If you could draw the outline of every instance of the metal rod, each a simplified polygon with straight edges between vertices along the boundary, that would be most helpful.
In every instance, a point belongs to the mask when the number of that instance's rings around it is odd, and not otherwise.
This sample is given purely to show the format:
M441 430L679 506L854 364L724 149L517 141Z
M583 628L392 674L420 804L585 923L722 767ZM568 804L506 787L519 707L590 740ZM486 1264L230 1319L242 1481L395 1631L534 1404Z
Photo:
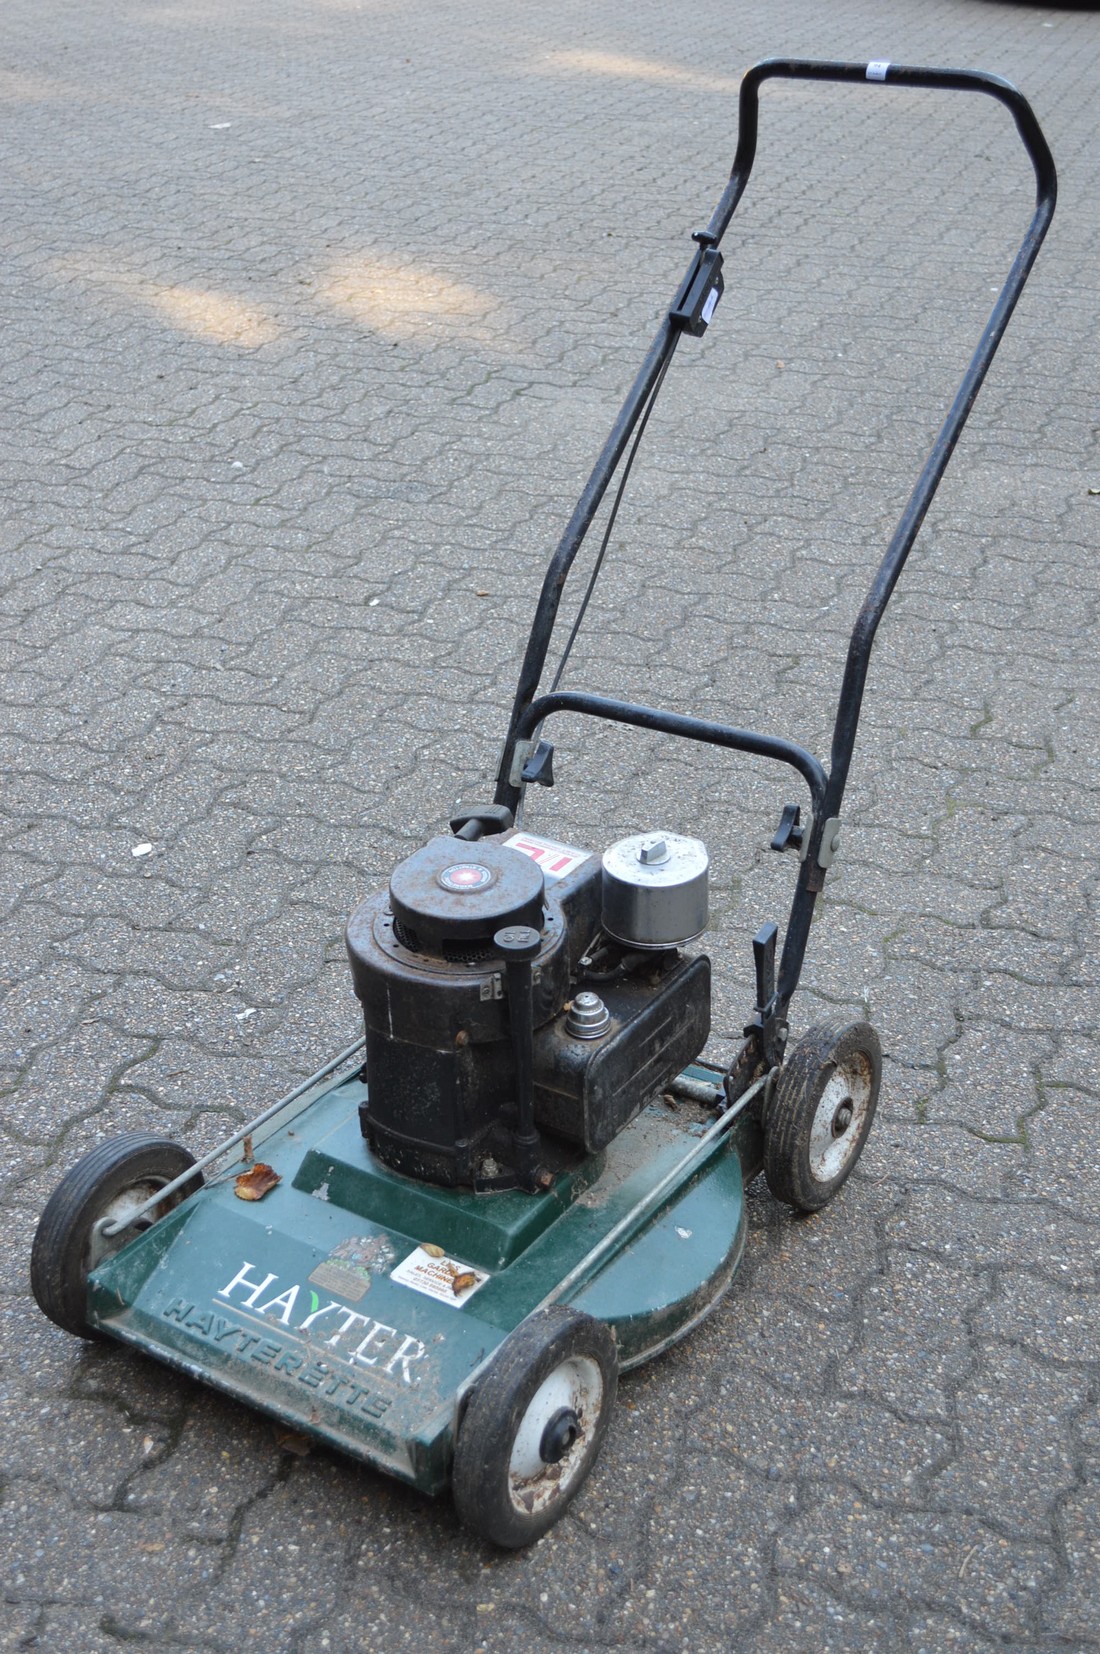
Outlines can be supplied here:
M560 1300L566 1292L573 1290L630 1229L640 1224L656 1209L674 1183L701 1161L768 1081L765 1074L736 1099L695 1142L690 1150L574 1267L555 1288L536 1305L531 1314ZM492 1349L465 1378L456 1397L456 1408L495 1357L498 1349Z
M745 184L736 180L751 167L756 142L758 85L769 77L857 82L870 80L907 87L975 91L994 97L1009 108L1035 173L1037 206L956 394L874 578L852 632L835 717L824 807L816 818L808 852L800 870L784 938L777 995L777 1012L782 1016L799 982L816 899L825 879L817 859L824 821L839 818L854 748L872 648L880 622L1031 270L1054 212L1058 181L1052 155L1029 103L1012 83L982 72L916 68L884 64L823 64L773 59L751 68L742 84L738 151L730 184L715 217L725 225ZM732 203L722 219L723 204L732 195Z
M559 1301L582 1281L629 1230L637 1226L655 1211L671 1187L705 1157L709 1151L767 1082L768 1076L764 1074L722 1113L693 1145L692 1149L658 1181L642 1200L619 1220L542 1301L537 1309Z
M104 1238L110 1238L131 1227L136 1221L192 1180L197 1172L201 1172L250 1136L277 1114L341 1066L365 1046L365 1037L361 1036L322 1067L219 1146L197 1161L183 1173L162 1188L123 1220L117 1220L103 1227L101 1232Z
M681 1098L708 1107L716 1106L724 1098L724 1091L721 1084L697 1080L681 1074L664 1089L675 1098Z

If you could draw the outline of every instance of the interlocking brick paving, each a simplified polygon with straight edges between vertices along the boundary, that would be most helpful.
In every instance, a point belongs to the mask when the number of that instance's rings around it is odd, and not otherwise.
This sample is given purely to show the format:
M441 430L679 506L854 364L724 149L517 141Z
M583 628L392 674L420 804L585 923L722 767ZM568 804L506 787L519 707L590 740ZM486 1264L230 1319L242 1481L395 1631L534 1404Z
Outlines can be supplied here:
M1098 1345L1097 754L1097 93L1100 11L980 0L606 7L439 0L8 2L0 61L2 220L2 1028L2 1647L54 1650L493 1651L1081 1650L1100 1646ZM602 1461L566 1519L528 1554L491 1554L437 1504L324 1452L290 1455L262 1419L121 1348L81 1346L41 1318L26 1287L32 1227L62 1169L111 1132L149 1126L204 1150L355 1036L340 930L351 907L462 798L485 796L541 571L733 158L739 73L771 53L977 66L1008 75L1032 98L1061 169L1061 204L1048 242L880 633L846 809L846 839L814 928L794 1027L845 1007L873 1017L887 1053L881 1118L859 1170L833 1207L799 1222L754 1188L747 1263L727 1301L685 1345L627 1380ZM705 340L684 342L651 425L567 681L788 733L824 752L847 631L1031 210L1031 173L1006 112L987 101L882 88L768 87L756 174L726 241L726 295ZM792 862L765 849L791 786L766 765L559 719L556 791L532 801L531 824L593 847L655 824L698 832L714 858L715 1054L732 1050L751 997L749 938L789 900Z

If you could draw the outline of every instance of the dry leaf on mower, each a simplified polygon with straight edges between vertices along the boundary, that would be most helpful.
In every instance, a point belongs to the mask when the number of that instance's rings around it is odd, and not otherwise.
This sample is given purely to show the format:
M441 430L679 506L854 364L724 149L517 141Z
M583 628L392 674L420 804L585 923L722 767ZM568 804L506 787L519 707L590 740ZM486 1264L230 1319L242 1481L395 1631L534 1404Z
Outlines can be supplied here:
M421 1243L421 1250L431 1257L438 1259L443 1258L445 1254L443 1248L433 1243Z
M249 1171L238 1175L235 1180L234 1192L238 1198L248 1201L258 1201L282 1180L270 1165L257 1161Z
M476 1285L477 1277L475 1273L468 1271L454 1273L451 1283L452 1290L456 1296L460 1296L465 1290Z

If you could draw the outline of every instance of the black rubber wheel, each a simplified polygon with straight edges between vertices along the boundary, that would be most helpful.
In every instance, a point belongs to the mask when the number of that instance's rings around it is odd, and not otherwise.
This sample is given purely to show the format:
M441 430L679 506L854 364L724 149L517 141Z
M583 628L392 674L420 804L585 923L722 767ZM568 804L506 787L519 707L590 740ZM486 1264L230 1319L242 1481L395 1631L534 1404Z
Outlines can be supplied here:
M880 1041L869 1023L837 1020L813 1026L788 1054L765 1116L764 1170L769 1188L776 1198L803 1212L818 1211L838 1192L858 1160L871 1129L879 1095L882 1064Z
M178 1204L203 1182L200 1172L174 1195L117 1235L109 1238L100 1235L98 1225L123 1217L194 1164L194 1157L182 1146L151 1134L134 1132L111 1138L90 1151L67 1173L52 1194L41 1216L32 1247L30 1273L33 1295L44 1314L64 1330L87 1339L101 1336L86 1320L87 1279L91 1270Z
M617 1350L611 1333L603 1322L562 1305L536 1311L509 1335L478 1382L459 1428L453 1471L453 1494L460 1520L471 1530L502 1547L516 1549L536 1541L559 1519L585 1481L598 1454L612 1414L618 1374Z

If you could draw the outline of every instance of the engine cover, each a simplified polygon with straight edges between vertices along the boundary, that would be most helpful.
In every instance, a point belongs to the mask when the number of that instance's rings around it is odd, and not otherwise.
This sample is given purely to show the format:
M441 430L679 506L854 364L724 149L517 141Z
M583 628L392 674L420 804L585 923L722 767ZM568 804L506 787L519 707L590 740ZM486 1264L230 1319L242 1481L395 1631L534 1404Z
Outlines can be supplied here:
M488 1160L508 1162L514 1111L514 1075L503 963L491 940L506 923L526 923L541 931L542 944L534 965L534 1026L550 1021L564 1005L577 964L598 932L600 917L600 860L587 855L564 876L546 883L538 862L496 837L469 843L442 834L395 869L389 893L368 898L350 917L346 938L354 990L364 1009L369 1097L362 1114L363 1130L376 1154L394 1169L413 1177L450 1185L493 1181L483 1168ZM487 868L493 882L481 876L461 891L438 883L441 871L466 866Z
M450 836L439 836L397 866L390 881L390 907L398 932L410 950L445 957L459 955L472 944L485 947L498 929L512 924L543 928L544 875L534 860L491 840L468 845Z
M374 1153L397 1173L446 1186L500 1187L514 1184L513 1143L517 1120L516 1073L504 962L492 939L497 930L517 923L539 931L541 947L532 965L534 1117L543 1141L543 1165L560 1165L604 1145L633 1118L646 1099L700 1053L710 1030L710 967L705 955L686 960L673 949L639 955L612 944L610 960L587 982L588 956L601 938L602 871L601 857L515 832L470 842L441 834L396 867L388 891L366 899L350 917L346 938L354 990L364 1009L368 1098L360 1111L362 1129ZM606 1004L606 1023L595 1036L577 1032L568 1009L581 986L595 988Z

